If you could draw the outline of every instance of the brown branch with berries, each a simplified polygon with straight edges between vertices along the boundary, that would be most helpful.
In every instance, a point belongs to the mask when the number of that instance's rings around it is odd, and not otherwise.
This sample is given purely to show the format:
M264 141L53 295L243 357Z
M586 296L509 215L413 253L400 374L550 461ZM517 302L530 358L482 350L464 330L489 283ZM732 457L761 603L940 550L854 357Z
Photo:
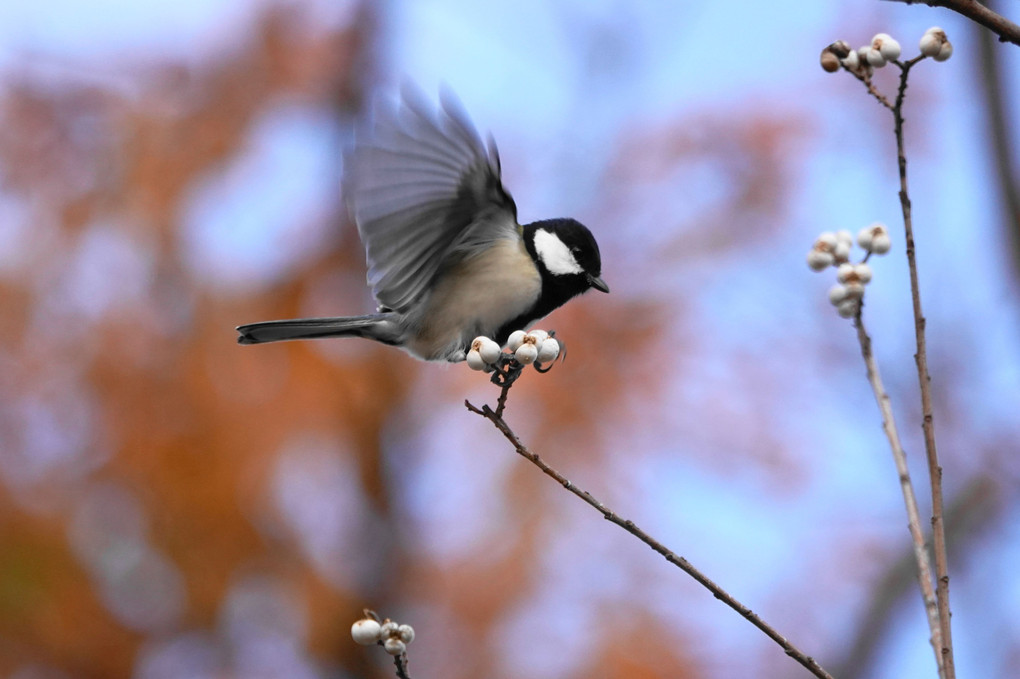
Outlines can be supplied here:
M952 56L953 48L942 28L934 27L927 30L919 42L920 54L912 59L900 61L901 46L887 34L877 34L870 44L853 51L844 40L833 43L821 51L821 66L831 73L845 69L865 85L869 94L893 114L900 185L899 192L905 235L916 343L915 359L920 387L923 430L932 501L932 529L935 559L934 609L932 605L932 574L927 552L921 540L920 524L916 503L906 470L906 463L892 419L892 413L871 352L871 340L865 331L861 317L861 303L857 303L853 315L870 382L883 415L883 421L900 475L918 566L918 573L929 622L939 675L943 679L956 679L951 632L948 563L945 534L941 468L938 458L934 429L931 383L926 350L926 321L922 311L913 227L907 177L907 158L905 153L903 108L910 71L916 64L929 57L942 62ZM893 102L879 92L871 81L873 70L891 63L900 70L899 86ZM817 244L808 258L809 265L817 271L825 253L816 254Z
M465 406L472 412L488 420L509 442L518 454L536 466L545 474L599 512L606 520L620 527L640 540L707 589L718 599L734 610L783 648L784 652L803 666L813 675L822 679L832 679L831 675L812 658L801 651L774 628L683 558L670 550L628 519L624 519L587 491L580 488L528 448L511 428L503 417L509 391L515 380L494 380L501 388L496 410L486 404L479 408L469 401L465 401ZM508 355L506 362L511 364L508 368L516 376L520 374L520 366L512 365L517 361Z
M399 624L389 619L382 619L376 612L369 609L364 609L364 617L353 624L351 630L353 640L360 645L378 645L383 647L386 652L394 657L395 672L398 679L410 679L407 667L408 663L406 648L415 638L415 633L411 625Z

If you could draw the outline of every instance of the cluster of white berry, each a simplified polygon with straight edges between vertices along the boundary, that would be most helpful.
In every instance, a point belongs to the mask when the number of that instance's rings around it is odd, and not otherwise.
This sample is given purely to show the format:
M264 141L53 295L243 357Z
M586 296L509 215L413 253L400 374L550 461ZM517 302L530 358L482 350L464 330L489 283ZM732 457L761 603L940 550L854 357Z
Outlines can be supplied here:
M466 357L467 365L474 370L490 372L502 361L512 359L523 365L535 364L539 365L551 363L560 355L561 347L560 342L546 331L535 329L530 331L516 330L509 336L506 347L507 353L491 338L481 336L474 339Z
M864 286L871 281L872 272L865 260L872 254L881 255L887 253L891 248L891 240L887 229L883 224L876 223L861 230L857 235L857 244L869 254L859 263L851 263L849 259L853 243L853 235L848 231L822 232L807 255L808 266L815 271L821 271L831 266L836 266L838 283L829 290L829 299L841 317L850 318L857 314L864 291Z
M870 75L874 68L880 68L891 62L895 62L901 55L900 43L885 32L874 35L870 43L855 50L845 41L839 40L824 48L821 53L820 60L822 68L828 72L836 72L842 67L861 76ZM951 57L953 48L944 31L938 27L931 27L924 34L919 43L921 56L933 58L937 61L945 61Z
M921 54L927 57L931 57L940 62L946 61L952 56L953 48L945 32L938 26L927 29L920 41L919 46Z
M396 623L388 619L381 622L371 617L367 617L353 623L351 631L355 643L366 646L381 643L388 654L395 655L402 655L406 650L406 646L414 640L415 632L410 625Z

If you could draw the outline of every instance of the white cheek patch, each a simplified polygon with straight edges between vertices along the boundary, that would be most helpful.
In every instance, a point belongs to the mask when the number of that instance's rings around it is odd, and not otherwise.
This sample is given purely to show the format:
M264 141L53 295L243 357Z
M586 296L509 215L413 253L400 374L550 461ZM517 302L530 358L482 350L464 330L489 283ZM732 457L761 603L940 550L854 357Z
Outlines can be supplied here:
M570 249L552 232L543 229L539 229L535 232L534 241L536 251L540 259L545 265L549 272L555 275L575 274L582 273L583 269L578 263Z

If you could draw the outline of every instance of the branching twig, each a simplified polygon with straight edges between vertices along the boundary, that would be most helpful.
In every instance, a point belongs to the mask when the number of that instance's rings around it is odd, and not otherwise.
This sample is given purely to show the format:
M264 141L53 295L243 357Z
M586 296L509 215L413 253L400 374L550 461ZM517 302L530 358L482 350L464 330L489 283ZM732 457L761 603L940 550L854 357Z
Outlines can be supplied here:
M948 562L943 517L942 469L939 463L935 439L930 375L928 370L925 327L926 321L922 311L907 176L907 163L904 142L902 109L907 86L908 75L911 67L923 58L919 57L897 65L901 68L900 82L893 112L894 116L900 186L899 194L903 216L917 349L915 356L920 389L922 409L922 423L932 496L932 529L937 578L936 589L942 640L942 652L946 679L955 679L955 672L950 619Z
M892 451L907 511L909 531L911 535L919 582L931 633L930 641L933 648L940 677L945 678L945 667L941 650L943 646L938 607L934 590L931 565L923 534L920 515L905 454L900 441L888 394L885 390L872 350L871 339L866 331L859 308L854 321L869 381L882 414L883 428Z
M942 469L938 460L934 429L930 375L928 370L925 331L926 321L922 312L907 176L907 161L904 147L903 118L902 111L910 69L926 57L919 56L903 62L892 61L901 71L897 96L891 110L893 115L900 186L899 195L903 217L917 349L915 358L920 386L922 413L922 424L932 497L932 531L935 556L936 582L936 594L941 642L940 675L948 679L955 679L955 671L950 620L948 564L943 516ZM858 76L869 88L869 93L874 93L869 80ZM889 109L887 100L880 98L880 102Z
M958 13L987 28L998 36L1000 42L1009 42L1020 46L1020 26L1005 18L975 0L892 0L909 4L923 3L931 7L941 7L949 9Z
M831 675L812 658L795 647L781 634L684 559L668 549L637 526L630 520L622 518L587 491L580 489L559 472L527 448L502 417L502 412L511 383L503 386L500 394L498 410L494 410L487 405L478 408L469 401L465 401L465 406L471 411L490 421L514 447L517 453L534 464L569 491L597 510L607 520L619 526L639 539L706 588L717 598L737 612L782 647L787 654L820 679L832 679Z

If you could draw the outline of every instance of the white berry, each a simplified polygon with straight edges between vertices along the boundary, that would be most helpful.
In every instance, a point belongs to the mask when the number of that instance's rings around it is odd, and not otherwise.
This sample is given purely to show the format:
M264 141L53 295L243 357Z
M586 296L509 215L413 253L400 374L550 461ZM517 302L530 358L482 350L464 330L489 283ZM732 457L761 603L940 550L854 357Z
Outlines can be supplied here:
M466 361L469 367L473 370L480 371L484 371L489 364L483 359L479 351L472 349L466 354Z
M381 637L381 626L379 622L369 618L356 621L352 626L351 631L354 642L363 645L371 645L376 643Z
M888 234L883 234L874 235L874 237L871 244L870 251L878 255L882 255L888 253L891 248L891 239Z
M415 636L414 629L409 625L403 624L399 626L398 631L399 638L406 644L410 644L414 640Z
M840 240L833 249L833 255L835 262L840 263L848 261L850 254L853 240L849 241Z
M864 287L859 281L851 281L845 284L846 296L847 299L859 300L863 297L864 291Z
M482 360L487 364L491 365L497 362L502 352L499 344L488 337L482 336L478 336L472 343L472 349L477 351L480 355Z
M874 231L872 227L867 227L860 230L857 235L857 243L862 249L869 250L874 237Z
M820 234L816 240L815 244L815 248L820 249L825 249L825 246L830 249L835 246L839 239L835 233L826 231Z
M533 329L528 332L528 334L535 339L535 344L539 345L550 335L546 331L539 329Z
M384 643L384 648L387 653L394 656L403 654L406 650L406 644L401 639L394 637L390 637Z
M845 286L841 284L836 284L830 288L828 295L829 301L834 305L838 305L844 301L847 297L847 291Z
M872 48L879 51L884 59L888 61L892 61L899 58L901 51L901 47L899 43L886 33L879 33L872 38Z
M548 337L541 343L537 357L537 362L544 364L549 363L556 360L560 352L560 346L559 341L554 338Z
M937 56L941 48L941 41L932 33L925 33L920 40L919 45L920 51L923 56L929 57L933 57Z
M506 346L511 352L515 352L522 344L526 335L525 330L516 330L509 335Z
M882 223L875 223L858 232L857 237L857 242L860 247L868 251L878 254L882 254L888 251L888 247L882 252L875 251L875 243L881 239L890 244L889 237L887 228Z
M515 357L518 362L525 365L528 365L534 362L538 356L538 349L534 343L526 342L518 347L515 353Z
M834 264L835 260L832 253L812 249L807 256L807 263L810 268L815 271L820 271Z
M922 37L919 43L919 47L922 55L933 58L937 61L944 61L950 58L953 52L953 48L945 32L939 27L935 26L928 29Z
M819 235L807 257L807 262L810 268L816 271L820 271L831 265L838 260L836 255L836 251L840 246L841 240L834 232L824 232ZM847 255L849 251L847 247Z
M899 43L894 39L890 38L885 41L880 49L881 53L889 62L897 59L901 56L902 49Z

